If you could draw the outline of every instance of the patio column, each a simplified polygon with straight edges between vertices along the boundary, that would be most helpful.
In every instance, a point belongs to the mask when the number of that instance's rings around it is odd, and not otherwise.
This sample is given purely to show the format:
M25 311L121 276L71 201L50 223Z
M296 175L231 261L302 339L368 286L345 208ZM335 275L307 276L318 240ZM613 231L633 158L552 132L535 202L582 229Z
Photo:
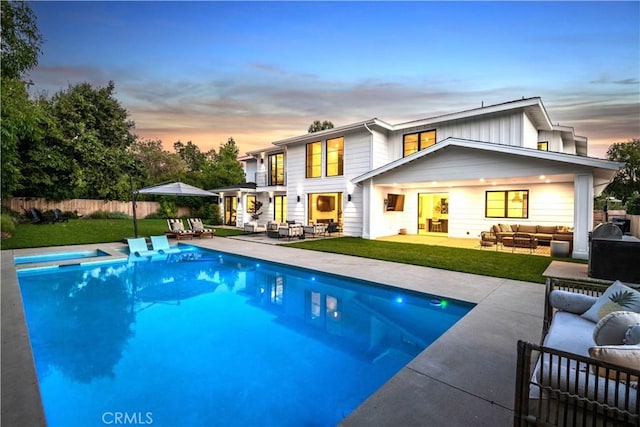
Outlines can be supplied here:
M362 225L362 238L370 239L371 210L371 206L372 180L369 180L362 184L362 203L361 207Z
M588 233L592 230L593 224L593 178L592 174L576 174L574 177L574 217L573 252L572 257L579 259L588 259L589 255L589 248Z

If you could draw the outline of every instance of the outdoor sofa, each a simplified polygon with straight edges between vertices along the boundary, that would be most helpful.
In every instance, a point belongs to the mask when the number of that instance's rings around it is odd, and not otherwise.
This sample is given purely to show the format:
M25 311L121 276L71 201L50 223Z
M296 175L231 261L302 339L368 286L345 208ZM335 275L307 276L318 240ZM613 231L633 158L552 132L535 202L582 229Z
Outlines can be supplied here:
M573 252L573 228L571 227L553 225L549 226L522 224L497 224L492 226L491 233L496 237L497 241L505 246L509 246L512 241L509 240L517 233L520 235L528 235L536 240L536 244L550 246L551 241L560 241L569 242L569 253ZM506 238L508 244L504 244Z
M546 293L542 337L540 345L522 341L518 341L514 421L515 426L536 425L587 425L591 426L640 425L640 401L638 397L640 364L640 285L626 285L617 281L612 284L549 278L546 283Z

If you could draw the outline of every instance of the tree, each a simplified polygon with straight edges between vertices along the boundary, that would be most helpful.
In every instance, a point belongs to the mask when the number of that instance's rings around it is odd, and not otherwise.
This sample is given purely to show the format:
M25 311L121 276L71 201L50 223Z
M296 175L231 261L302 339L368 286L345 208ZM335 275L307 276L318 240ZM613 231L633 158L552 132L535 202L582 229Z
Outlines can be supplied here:
M29 6L22 1L1 1L1 53L0 60L2 78L19 79L25 71L32 69L37 65L43 39L37 27L35 16Z
M606 153L609 160L625 163L624 167L620 170L605 190L606 194L611 194L625 202L635 195L640 194L640 139L635 138L626 142L618 142L611 145Z
M237 159L239 154L239 150L233 138L231 136L226 143L220 146L218 152L212 150L206 154L210 160L206 163L203 179L205 188L218 188L243 183L245 182L245 176L243 168L241 164Z
M187 165L188 170L192 172L198 172L202 171L204 164L207 159L205 154L201 152L198 146L189 141L185 145L180 141L176 141L173 145L176 152L180 157Z
M39 102L46 111L47 121L43 123L45 135L42 141L23 141L21 152L26 161L22 163L29 169L25 174L25 196L43 196L54 199L69 198L127 199L129 195L129 175L135 168L134 156L128 148L136 139L130 131L134 125L128 118L128 113L113 96L115 86L112 81L105 87L93 88L89 83L82 83L56 94L49 100L41 98Z
M29 6L22 2L1 1L0 51L1 79L0 87L1 101L0 125L1 129L0 134L2 159L1 190L3 198L11 197L22 185L22 162L19 148L20 142L26 139L39 139L38 124L42 111L30 100L24 83L20 79L23 73L37 65L42 39L37 27L35 17Z
M11 196L22 187L23 173L23 164L20 147L21 141L36 140L40 138L39 129L39 122L43 115L42 110L33 102L29 99L25 86L21 81L2 77L0 94L1 98L0 103L0 136L2 163L1 172L1 185L2 197L7 198Z
M161 140L158 139L154 140L140 140L136 141L131 145L130 150L141 165L141 176L143 185L146 186L165 181L182 179L186 174L187 170L187 163L176 153L171 153L163 149Z
M312 133L328 129L330 129L334 128L334 127L333 123L329 121L324 120L326 121L320 122L319 120L315 120L309 127L308 129L308 133Z

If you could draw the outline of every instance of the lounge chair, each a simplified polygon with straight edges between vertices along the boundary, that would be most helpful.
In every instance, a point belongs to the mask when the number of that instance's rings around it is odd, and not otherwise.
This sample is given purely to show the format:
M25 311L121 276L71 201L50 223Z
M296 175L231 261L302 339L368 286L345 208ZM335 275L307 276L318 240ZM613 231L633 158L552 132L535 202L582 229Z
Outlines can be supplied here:
M203 223L200 218L188 218L188 222L190 229L196 236L200 238L209 236L208 237L212 238L215 234L215 230L207 228L205 228Z
M36 208L31 208L30 210L26 210L27 216L29 216L32 224L43 224L48 222L44 216L41 211Z
M183 239L193 239L195 233L190 230L185 230L184 225L181 219L177 218L173 219L168 219L167 222L169 227L169 231L164 234L168 236L174 237L178 240Z
M57 208L53 210L54 214L54 222L68 222L68 217L62 213L63 212L59 209Z
M155 250L149 250L145 238L128 238L127 240L129 248L130 255L141 256L149 256L156 255L158 252Z
M154 250L161 254L168 254L179 253L180 249L170 246L166 234L161 236L151 236L151 240L152 244Z

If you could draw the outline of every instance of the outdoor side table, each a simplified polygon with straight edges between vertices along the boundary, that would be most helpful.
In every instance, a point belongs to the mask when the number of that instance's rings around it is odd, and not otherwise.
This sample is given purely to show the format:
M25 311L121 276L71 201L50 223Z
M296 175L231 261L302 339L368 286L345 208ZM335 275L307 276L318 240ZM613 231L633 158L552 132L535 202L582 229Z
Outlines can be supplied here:
M550 255L553 257L569 257L570 242L564 241L560 241L552 240L550 243Z

